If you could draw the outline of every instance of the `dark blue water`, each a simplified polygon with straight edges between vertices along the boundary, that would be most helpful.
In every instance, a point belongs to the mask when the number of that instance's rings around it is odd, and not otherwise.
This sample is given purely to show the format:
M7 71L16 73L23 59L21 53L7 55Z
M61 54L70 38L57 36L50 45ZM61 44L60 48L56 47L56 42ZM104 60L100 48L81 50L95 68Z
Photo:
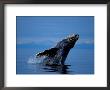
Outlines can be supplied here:
M37 59L35 58L35 54L39 52L40 51L47 49L47 47L43 47L41 46L38 48L37 49L35 45L17 45L17 51L16 68L16 74L62 74L62 71L61 71L63 68L63 72L64 70L63 75L64 73L68 74L94 74L94 51L93 47L88 46L87 48L86 48L82 46L80 46L80 49L78 46L72 49L71 50L69 53L65 63L67 65L62 68L62 67L48 67L44 66L41 64L42 60L43 59Z

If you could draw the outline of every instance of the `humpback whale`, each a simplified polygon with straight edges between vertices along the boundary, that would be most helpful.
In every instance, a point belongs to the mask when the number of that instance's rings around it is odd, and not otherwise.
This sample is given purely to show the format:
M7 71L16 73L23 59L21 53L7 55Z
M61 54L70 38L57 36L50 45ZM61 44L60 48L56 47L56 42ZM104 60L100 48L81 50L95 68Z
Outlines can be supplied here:
M79 38L79 35L77 34L73 34L64 39L58 42L56 46L47 50L44 50L44 51L37 54L36 53L36 58L40 57L45 56L44 60L43 61L44 66L45 65L49 65L47 66L52 65L64 65L65 63L65 61L70 50L71 49L73 48L76 42Z

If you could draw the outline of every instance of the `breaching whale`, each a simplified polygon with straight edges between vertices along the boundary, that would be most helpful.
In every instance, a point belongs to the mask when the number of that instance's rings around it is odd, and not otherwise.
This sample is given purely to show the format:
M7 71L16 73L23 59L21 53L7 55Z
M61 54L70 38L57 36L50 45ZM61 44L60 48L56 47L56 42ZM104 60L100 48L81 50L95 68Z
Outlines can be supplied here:
M54 47L44 51L37 54L36 53L36 58L40 57L45 56L44 61L43 59L43 64L46 65L64 65L65 63L65 61L69 52L71 48L73 48L76 42L79 38L79 35L77 34L73 34L71 35L57 43L58 44Z

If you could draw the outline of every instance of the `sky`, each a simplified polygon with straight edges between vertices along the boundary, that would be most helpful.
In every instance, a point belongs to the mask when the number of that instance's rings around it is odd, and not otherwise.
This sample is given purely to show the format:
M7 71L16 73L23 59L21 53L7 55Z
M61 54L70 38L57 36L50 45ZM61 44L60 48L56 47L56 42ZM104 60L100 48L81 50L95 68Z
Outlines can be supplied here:
M57 42L63 39L69 35L74 34L79 34L79 39L77 43L79 44L77 45L86 44L94 44L94 17L92 16L17 16L16 18L16 22L17 38L17 45L28 44L41 44L50 46L54 46Z

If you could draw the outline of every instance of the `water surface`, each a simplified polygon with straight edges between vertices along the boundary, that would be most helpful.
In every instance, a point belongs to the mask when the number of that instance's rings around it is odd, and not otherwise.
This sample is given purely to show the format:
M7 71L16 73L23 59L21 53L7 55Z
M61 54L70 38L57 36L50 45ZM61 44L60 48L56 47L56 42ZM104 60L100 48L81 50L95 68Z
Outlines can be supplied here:
M67 57L65 64L67 65L62 68L63 67L56 67L58 68L52 67L53 68L44 66L41 64L43 59L44 58L38 59L35 58L35 54L40 51L42 51L42 48L38 48L38 50L33 44L33 47L29 46L24 48L23 45L18 45L17 48L17 52L16 71L17 74L65 74L63 73L70 74L93 74L94 72L94 49L92 48L83 48L85 49L76 47L72 49L71 49ZM64 72L63 72L59 69L63 69ZM45 48L46 50L46 47Z

